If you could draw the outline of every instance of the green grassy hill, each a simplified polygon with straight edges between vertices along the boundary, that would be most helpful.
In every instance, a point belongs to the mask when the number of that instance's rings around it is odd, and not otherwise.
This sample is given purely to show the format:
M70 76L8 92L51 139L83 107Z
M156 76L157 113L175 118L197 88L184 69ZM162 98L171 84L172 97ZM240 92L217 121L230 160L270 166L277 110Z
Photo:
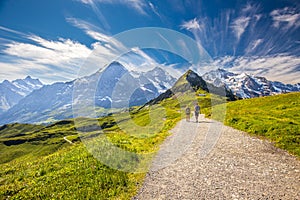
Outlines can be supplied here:
M274 142L275 146L279 147L288 151L291 153L300 157L300 92L296 93L292 93L273 96L249 99L236 101L227 103L226 106L222 105L219 105L214 108L215 113L225 113L223 109L226 109L226 116L224 121L224 116L216 114L211 118L221 121L225 124L235 128ZM206 116L212 117L209 110L205 109Z
M48 126L25 124L18 124L18 123L6 125L0 127L0 146L1 150L0 155L0 164L8 162L17 159L29 160L38 158L41 156L45 156L50 154L65 146L66 146L66 141L62 138L65 136L77 134L74 127L72 120L65 120L53 124Z
M57 198L76 199L90 198L97 199L130 199L135 193L142 182L145 173L136 173L124 172L113 169L105 165L91 155L80 140L76 129L85 131L82 137L93 136L92 139L98 139L97 135L101 135L105 134L114 145L127 151L142 153L156 152L159 148L159 144L169 135L168 130L172 128L181 118L180 108L175 100L167 100L158 105L154 105L151 112L148 107L142 109L136 108L132 108L128 116L124 111L111 116L104 117L97 119L97 125L94 120L88 119L80 119L76 127L73 120L63 120L47 126L23 124L11 124L0 127L0 144L1 148L0 159L0 199L12 198L13 199L33 199L37 198L46 199L59 199ZM65 137L74 142L70 145L63 137ZM97 133L97 128L101 127L103 129ZM127 133L137 133L139 137L133 134ZM137 128L136 124L140 127L146 128ZM126 126L126 130L121 128Z
M180 119L184 118L184 109L188 104L191 108L195 102L199 103L202 111L209 117L223 121L228 125L274 141L276 145L300 156L299 142L300 102L300 93L282 95L231 102L223 104L227 99L211 93L197 85L191 87L187 82L186 75L175 84L171 93L163 95L150 106L129 108L129 112L117 112L112 115L100 118L95 120L86 118L64 120L48 125L12 124L0 127L0 199L121 199L130 199L136 192L143 182L145 172L141 173L123 172L105 165L94 157L80 139L94 144L95 148L103 141L103 136L118 148L140 154L149 154L157 152L160 145L169 134L168 130L172 129ZM139 163L143 164L145 161L134 158ZM73 142L73 145L67 142L64 137Z
M195 94L192 90L184 91L178 89L172 98L161 99L158 103L149 106L130 108L130 112L118 112L112 115L95 120L84 118L80 118L73 120L64 120L46 126L40 125L18 124L5 125L0 128L0 144L1 148L0 159L0 199L10 198L15 199L32 199L36 198L49 199L65 198L70 199L81 199L85 198L100 199L130 199L136 192L142 183L145 173L136 173L124 172L113 169L99 161L89 152L79 138L92 142L96 141L101 143L103 134L112 144L121 149L140 154L155 154L158 150L160 145L169 134L168 130L174 127L183 116L183 110L186 105L193 106L194 101L198 101L203 108L211 106L211 98L217 98L201 88ZM178 88L183 86L186 80L181 79ZM64 138L71 140L74 144L69 144ZM203 93L207 95L199 97L198 93ZM137 162L144 164L142 159ZM99 143L94 143L95 148Z

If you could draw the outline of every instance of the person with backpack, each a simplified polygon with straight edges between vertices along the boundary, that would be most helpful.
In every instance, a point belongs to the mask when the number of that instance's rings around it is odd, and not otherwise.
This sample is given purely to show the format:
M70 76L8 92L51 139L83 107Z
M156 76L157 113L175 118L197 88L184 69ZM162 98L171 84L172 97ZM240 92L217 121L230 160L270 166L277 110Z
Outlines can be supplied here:
M198 103L196 103L195 106L194 110L195 109L194 113L195 113L196 124L197 122L198 124L198 119L200 112L200 107Z
M191 111L189 106L187 104L185 111L186 117L186 121L189 122L190 121L190 117Z

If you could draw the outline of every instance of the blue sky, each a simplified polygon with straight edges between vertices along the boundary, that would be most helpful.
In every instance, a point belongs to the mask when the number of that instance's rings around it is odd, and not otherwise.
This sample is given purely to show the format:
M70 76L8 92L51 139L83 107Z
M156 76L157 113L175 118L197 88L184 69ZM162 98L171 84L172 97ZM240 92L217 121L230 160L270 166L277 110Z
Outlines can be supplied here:
M190 37L210 55L211 59L209 63L193 66L200 73L216 68L228 68L235 72L246 72L289 83L295 83L300 82L300 2L292 0L266 0L262 1L222 0L188 0L184 1L174 0L47 0L1 0L0 5L0 81L22 78L28 75L41 79L45 83L52 83L58 81L69 81L81 75L83 66L90 69L85 70L86 74L94 72L98 68L97 63L106 63L111 56L116 56L119 48L124 46L121 41L112 40L111 37L122 32L137 28L150 27L159 27L171 29ZM141 49L137 47L132 49L132 54L122 60L131 67L144 66L144 68L156 66L166 67L179 66L186 61L173 54L160 51ZM91 55L96 49L102 55L95 60L91 59ZM151 41L151 36L144 39Z

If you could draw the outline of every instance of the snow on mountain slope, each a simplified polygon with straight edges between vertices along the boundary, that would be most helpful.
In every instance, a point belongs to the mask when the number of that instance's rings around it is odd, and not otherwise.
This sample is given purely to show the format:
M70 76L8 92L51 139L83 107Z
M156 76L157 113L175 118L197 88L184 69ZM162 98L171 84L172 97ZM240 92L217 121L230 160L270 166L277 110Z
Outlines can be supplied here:
M284 84L280 82L276 82L270 81L265 78L251 75L244 73L240 74L236 74L222 69L217 69L206 73L202 76L204 80L217 86L221 86L223 85L229 89L237 96L240 98L249 98L262 96L266 96L284 93L291 92L300 91L299 83L294 85L288 84Z
M158 90L159 94L167 90L165 89L171 88L176 81L176 79L166 72L166 71L159 67L157 67L153 69L147 72L146 72L144 76L148 78Z
M73 117L72 108L72 104L75 103L77 108L84 109L88 105L106 108L122 108L137 105L141 105L154 98L174 84L176 80L162 69L157 67L147 72L135 72L127 70L123 65L118 62L113 62L105 68L89 76L83 77L67 83L56 83L42 87L41 89L34 91L23 99L16 105L1 115L0 116L0 124L3 124L15 122L32 123L48 121L49 119L54 120L58 120ZM0 99L4 106L6 105L4 100Z
M41 88L44 85L37 79L33 79L29 76L28 76L24 79L18 79L11 82L7 80L3 81L0 85L0 113L2 113L18 103L20 100L29 94L33 91Z

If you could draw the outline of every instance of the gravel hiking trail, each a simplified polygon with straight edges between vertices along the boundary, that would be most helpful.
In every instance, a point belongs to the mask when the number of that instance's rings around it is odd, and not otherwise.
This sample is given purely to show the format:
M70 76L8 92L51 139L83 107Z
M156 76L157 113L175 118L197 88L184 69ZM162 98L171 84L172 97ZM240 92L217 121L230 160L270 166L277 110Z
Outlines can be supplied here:
M73 142L68 139L67 139L66 135L65 137L62 138L67 142L71 144L73 144Z
M147 174L145 180L134 200L161 199L247 199L300 199L300 160L284 151L275 147L269 142L250 136L246 133L221 124L208 119L202 118L199 123L192 122L180 121L172 131L172 135L166 139L161 146L158 154L154 160L151 168ZM218 135L212 135L206 136L210 127L222 126L217 128Z

